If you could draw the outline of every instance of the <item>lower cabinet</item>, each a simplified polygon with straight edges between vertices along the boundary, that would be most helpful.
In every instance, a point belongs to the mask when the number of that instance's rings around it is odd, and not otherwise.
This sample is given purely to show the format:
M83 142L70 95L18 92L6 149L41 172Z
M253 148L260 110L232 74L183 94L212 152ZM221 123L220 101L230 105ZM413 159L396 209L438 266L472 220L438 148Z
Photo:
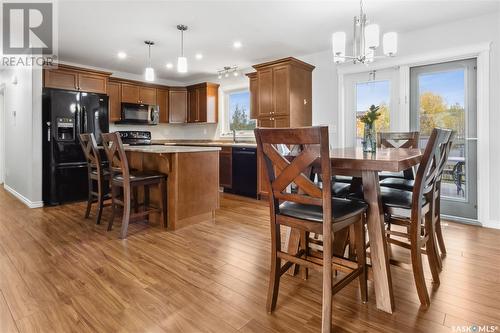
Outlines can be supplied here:
M219 175L220 187L223 187L225 189L232 189L232 147L221 147L221 151L219 153Z

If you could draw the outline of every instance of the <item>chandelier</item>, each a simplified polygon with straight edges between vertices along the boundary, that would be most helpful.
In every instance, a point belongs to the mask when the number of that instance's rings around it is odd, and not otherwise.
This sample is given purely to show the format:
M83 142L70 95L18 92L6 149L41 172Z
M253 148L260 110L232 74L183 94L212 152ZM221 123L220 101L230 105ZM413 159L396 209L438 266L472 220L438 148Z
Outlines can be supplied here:
M237 76L239 75L238 70L238 66L226 66L222 69L217 71L218 77L218 79L222 79L222 77L228 78L231 74L236 77Z
M369 23L366 14L363 10L363 2L360 0L360 15L354 17L354 34L352 55L346 55L346 33L341 31L333 33L332 38L332 47L334 58L334 62L338 64L343 63L347 60L351 60L354 64L359 63L369 63L373 62L375 58L384 57L382 56L375 56L375 51L379 46L379 24L366 24ZM397 51L397 32L388 32L383 35L383 52L385 56L392 57L396 55Z

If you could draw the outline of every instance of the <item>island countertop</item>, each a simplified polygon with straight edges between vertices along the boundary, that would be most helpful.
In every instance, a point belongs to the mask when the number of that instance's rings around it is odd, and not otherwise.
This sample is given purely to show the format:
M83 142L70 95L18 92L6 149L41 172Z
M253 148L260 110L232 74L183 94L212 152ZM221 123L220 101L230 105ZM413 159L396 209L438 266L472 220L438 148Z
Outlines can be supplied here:
M203 146L205 147L189 146L181 146L151 145L146 145L136 146L124 145L125 151L132 152L153 153L157 154L180 153L187 153L219 151L222 149L219 147L211 147Z

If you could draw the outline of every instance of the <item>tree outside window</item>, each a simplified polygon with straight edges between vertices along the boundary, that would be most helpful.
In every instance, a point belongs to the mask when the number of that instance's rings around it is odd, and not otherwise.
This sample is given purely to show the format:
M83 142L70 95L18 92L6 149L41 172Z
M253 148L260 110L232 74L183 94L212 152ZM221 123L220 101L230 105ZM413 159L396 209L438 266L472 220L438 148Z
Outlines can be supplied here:
M252 131L256 126L256 122L254 119L250 119L250 95L249 91L242 91L230 93L228 97L229 109L229 129L237 131Z

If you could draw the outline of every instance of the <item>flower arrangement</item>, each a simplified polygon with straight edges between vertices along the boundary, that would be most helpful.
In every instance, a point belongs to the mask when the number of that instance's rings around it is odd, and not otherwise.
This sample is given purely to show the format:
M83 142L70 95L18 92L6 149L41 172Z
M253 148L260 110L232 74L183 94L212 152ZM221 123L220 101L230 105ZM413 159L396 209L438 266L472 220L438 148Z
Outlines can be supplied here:
M381 113L379 112L378 111L380 107L380 106L371 105L369 109L360 119L360 121L367 125L373 125L376 120L380 117Z
M376 136L374 122L382 115L379 111L380 106L371 105L369 109L360 119L361 122L364 123L364 135L362 143L364 152L376 152Z

